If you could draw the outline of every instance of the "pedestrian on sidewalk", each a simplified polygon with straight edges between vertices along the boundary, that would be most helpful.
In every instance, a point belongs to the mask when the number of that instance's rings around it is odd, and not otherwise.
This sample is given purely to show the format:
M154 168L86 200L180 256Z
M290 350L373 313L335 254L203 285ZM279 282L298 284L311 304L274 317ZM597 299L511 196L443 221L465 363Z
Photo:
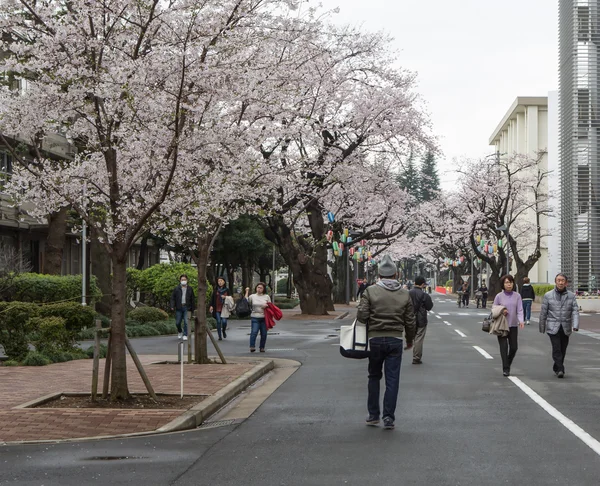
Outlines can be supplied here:
M462 301L464 308L468 308L469 303L470 291L468 282L465 282L462 287Z
M365 278L363 278L358 288L357 295L358 300L360 300L364 292L368 286L367 279Z
M267 285L260 281L255 287L255 293L249 296L249 288L245 288L245 297L247 298L252 310L251 317L250 351L251 353L255 352L256 339L259 332L260 332L260 352L265 352L265 349L267 337L267 330L264 310L271 301L269 296L266 292Z
M176 312L176 325L178 332L178 339L183 339L184 341L188 339L188 311L192 311L194 308L194 293L192 289L188 284L188 275L182 274L179 279L180 283L173 291L171 296L170 303L171 310ZM181 325L183 319L183 330Z
M418 276L415 280L415 286L409 292L413 306L416 322L416 335L414 340L413 355L413 359L412 364L422 364L423 345L428 323L428 312L432 309L434 304L430 295L424 291L426 284L424 277Z
M368 370L368 399L367 404L368 412L367 425L376 426L380 421L380 382L385 371L386 388L383 400L383 424L386 429L393 429L395 425L395 412L399 390L399 383L403 346L403 336L405 332L406 350L412 348L416 329L414 310L409 292L402 288L397 278L397 266L389 255L384 255L378 267L380 280L374 285L369 286L363 294L357 310L357 321L368 324L369 349L371 353Z
M520 294L514 291L515 283L512 275L506 275L501 278L501 285L504 290L497 294L493 302L493 306L505 306L504 314L508 322L509 330L507 336L498 336L498 339L502 361L503 375L507 377L510 376L510 369L518 349L518 330L524 328L524 321L522 300Z
M535 292L532 286L528 277L523 278L523 284L520 290L520 294L522 299L523 304L525 324L530 325L531 314L532 304L535 299Z
M552 357L554 362L553 370L558 378L563 378L565 373L564 361L569 340L571 333L579 330L579 309L577 303L575 294L567 289L568 279L564 274L560 273L555 277L555 289L548 292L544 295L539 320L539 329L541 333L547 333L550 339L552 347Z
M484 281L478 290L480 293L481 291L482 304L482 308L487 308L488 290L487 286L486 285Z
M227 296L232 296L228 288L227 288L225 280L220 276L217 280L217 284L213 292L211 299L211 303L208 311L212 314L216 321L218 340L222 340L222 338L227 338L227 334L226 332L229 313L226 312L226 316L223 316L223 310Z

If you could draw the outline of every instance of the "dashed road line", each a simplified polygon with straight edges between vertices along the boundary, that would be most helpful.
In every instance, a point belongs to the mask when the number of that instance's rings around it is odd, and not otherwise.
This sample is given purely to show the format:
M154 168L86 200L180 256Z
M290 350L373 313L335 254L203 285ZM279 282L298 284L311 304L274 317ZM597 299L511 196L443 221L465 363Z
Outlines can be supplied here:
M462 337L467 337L466 334L465 334L461 331L457 329L454 329L454 331Z
M548 414L554 418L584 443L598 455L600 456L600 442L563 414L554 407L522 381L518 378L512 376L508 378L536 403L545 410Z
M444 321L445 324L449 326L453 325L449 322L447 321L446 321Z
M479 346L473 346L473 348L479 352L484 358L489 360L494 359L493 356L492 356Z

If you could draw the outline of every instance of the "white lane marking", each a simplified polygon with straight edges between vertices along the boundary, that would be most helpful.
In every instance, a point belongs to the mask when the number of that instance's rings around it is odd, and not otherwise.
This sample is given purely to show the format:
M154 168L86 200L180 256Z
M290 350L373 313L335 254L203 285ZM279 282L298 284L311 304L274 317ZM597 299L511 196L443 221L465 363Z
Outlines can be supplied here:
M600 442L593 437L570 419L563 414L554 407L518 378L512 376L508 378L527 395L550 415L563 425L566 428L589 447L598 455L600 456Z
M600 340L600 333L593 332L585 330L579 330L578 333L592 338Z
M600 368L583 368L581 369L588 370L600 370Z
M440 315L436 315L437 318L441 319L442 317Z
M449 313L444 313L440 312L439 315L444 316L448 316L451 314Z
M479 313L476 315L481 316L486 316L486 318L489 314L490 313Z
M445 324L449 326L451 326L451 323L447 321L444 321Z
M467 316L471 314L468 313L458 313L459 316Z
M474 346L472 347L476 350L483 356L487 359L489 360L494 359L493 356L492 356L479 346Z
M466 334L465 334L459 330L457 329L453 330L462 337L466 337Z

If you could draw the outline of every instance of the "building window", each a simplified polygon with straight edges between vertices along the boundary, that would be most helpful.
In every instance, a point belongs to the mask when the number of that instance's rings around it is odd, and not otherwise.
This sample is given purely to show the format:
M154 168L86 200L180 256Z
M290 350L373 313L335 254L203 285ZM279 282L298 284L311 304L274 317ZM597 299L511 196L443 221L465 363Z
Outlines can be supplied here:
M588 6L581 6L577 8L578 32L578 41L584 42L588 42L590 39L590 10Z

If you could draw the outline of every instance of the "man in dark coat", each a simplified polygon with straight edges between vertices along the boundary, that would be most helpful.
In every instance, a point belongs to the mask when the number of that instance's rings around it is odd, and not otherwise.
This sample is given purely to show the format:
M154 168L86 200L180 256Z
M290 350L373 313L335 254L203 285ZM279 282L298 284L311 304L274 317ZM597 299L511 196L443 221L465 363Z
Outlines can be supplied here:
M414 342L413 353L413 364L421 364L422 362L423 344L426 332L428 321L427 313L433 308L433 302L431 296L423 291L426 285L425 278L419 275L415 280L415 285L409 292L412 302L416 319L417 330Z
M180 276L180 284L173 290L170 302L171 310L176 312L176 324L178 332L178 339L188 340L188 311L193 311L194 307L194 292L188 284L188 276L184 274ZM183 319L184 326L182 331L181 322Z

